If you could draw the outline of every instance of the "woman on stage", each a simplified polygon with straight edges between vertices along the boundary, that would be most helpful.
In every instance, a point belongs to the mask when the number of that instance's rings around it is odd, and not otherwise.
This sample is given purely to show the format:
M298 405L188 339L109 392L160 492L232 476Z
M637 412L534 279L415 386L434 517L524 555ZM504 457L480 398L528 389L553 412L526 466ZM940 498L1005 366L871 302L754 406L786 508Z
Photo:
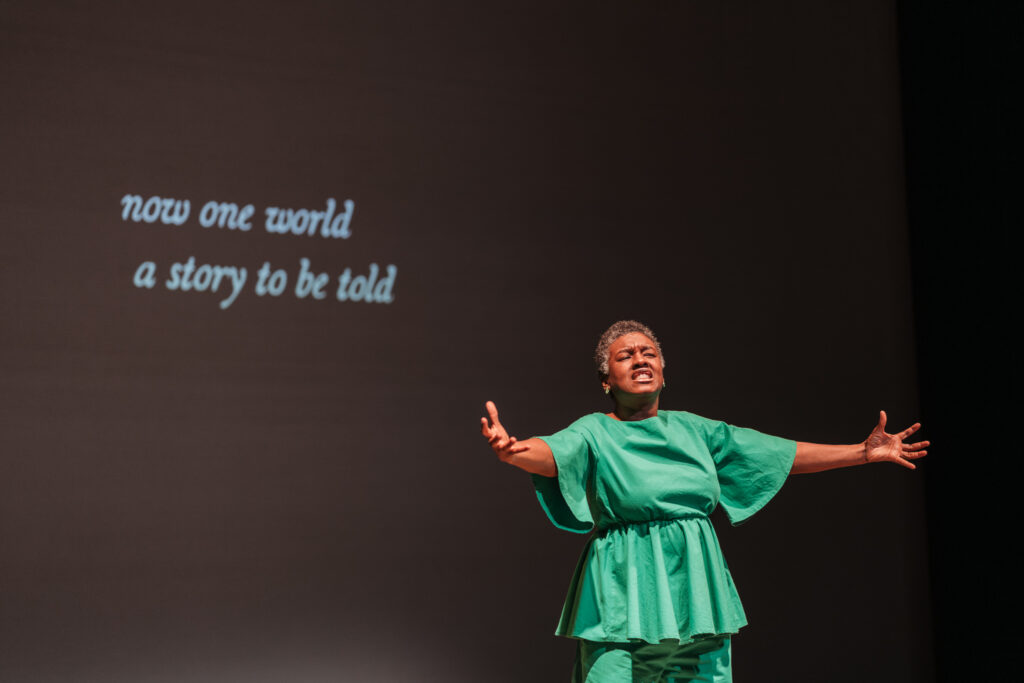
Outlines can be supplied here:
M914 470L911 460L924 456L929 442L904 443L921 425L916 424L896 434L885 433L886 413L864 442L852 445L828 445L794 442L679 411L659 410L659 396L665 385L663 355L652 330L633 320L614 323L601 337L594 356L602 386L614 403L613 412L589 414L554 435L518 441L500 423L496 406L489 401L481 431L501 460L531 473L540 503L555 526L575 533L593 533L577 565L556 633L579 640L573 680L583 683L647 683L698 680L731 683L730 638L747 622L708 515L720 504L734 525L743 522L772 499L790 473L806 473L875 462L892 462Z

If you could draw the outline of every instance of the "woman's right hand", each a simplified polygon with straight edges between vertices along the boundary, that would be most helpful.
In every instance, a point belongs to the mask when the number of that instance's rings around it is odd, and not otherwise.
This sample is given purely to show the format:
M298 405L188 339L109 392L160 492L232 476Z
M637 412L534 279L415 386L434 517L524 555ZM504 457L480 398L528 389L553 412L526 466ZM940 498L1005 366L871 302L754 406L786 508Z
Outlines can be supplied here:
M486 407L490 420L490 425L487 417L481 418L481 432L500 459L504 462L508 462L517 454L529 450L528 446L519 444L515 437L510 437L505 429L499 421L496 405L491 401L486 401Z
M481 432L501 461L519 468L527 472L547 477L557 477L557 467L552 451L543 439L533 438L520 442L514 437L510 437L505 429L499 421L497 408L493 402L489 401L485 405L490 419L481 417Z

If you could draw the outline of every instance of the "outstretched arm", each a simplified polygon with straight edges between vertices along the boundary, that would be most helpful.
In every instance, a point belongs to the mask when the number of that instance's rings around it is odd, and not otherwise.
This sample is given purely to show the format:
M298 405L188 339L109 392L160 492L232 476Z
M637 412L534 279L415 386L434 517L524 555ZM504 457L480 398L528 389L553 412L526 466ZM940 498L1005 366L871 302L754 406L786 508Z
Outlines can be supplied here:
M497 408L493 402L487 401L486 407L490 420L486 417L481 418L481 432L501 460L530 473L551 477L557 476L557 468L551 449L543 440L534 438L519 441L514 437L510 437L499 421Z
M850 445L829 445L798 442L795 460L790 474L809 473L875 462L892 462L913 470L916 466L910 461L927 455L926 447L931 443L924 441L908 444L903 442L922 426L918 423L896 434L889 434L884 431L887 418L885 412L881 410L878 423L864 442Z

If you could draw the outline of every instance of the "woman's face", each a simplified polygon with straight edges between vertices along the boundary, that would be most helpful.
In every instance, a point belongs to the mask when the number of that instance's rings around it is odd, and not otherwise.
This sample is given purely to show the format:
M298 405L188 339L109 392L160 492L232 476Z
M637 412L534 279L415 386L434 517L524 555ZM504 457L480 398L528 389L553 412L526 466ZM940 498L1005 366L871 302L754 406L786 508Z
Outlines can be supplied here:
M615 340L609 348L608 377L602 384L614 394L622 393L647 396L654 395L660 392L664 385L662 361L655 344L646 336L640 333L628 333Z

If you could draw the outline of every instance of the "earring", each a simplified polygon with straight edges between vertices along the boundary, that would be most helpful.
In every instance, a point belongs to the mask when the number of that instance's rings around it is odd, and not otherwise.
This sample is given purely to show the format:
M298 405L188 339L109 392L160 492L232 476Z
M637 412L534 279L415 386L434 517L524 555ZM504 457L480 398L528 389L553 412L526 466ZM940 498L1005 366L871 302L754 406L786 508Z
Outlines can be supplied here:
M606 395L610 393L610 386L605 385L607 386L604 387L604 392Z

